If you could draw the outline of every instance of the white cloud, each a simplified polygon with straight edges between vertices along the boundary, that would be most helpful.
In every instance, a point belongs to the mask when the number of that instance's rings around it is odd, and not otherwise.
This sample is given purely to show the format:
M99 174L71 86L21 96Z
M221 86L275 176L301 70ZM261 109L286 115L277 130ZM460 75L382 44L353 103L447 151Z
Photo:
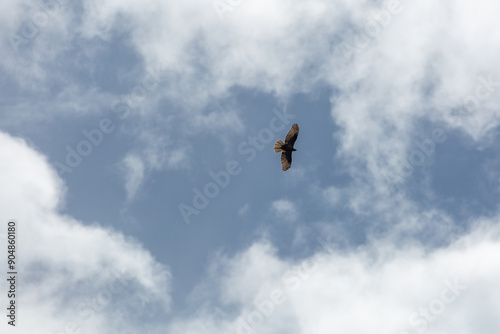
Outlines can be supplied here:
M144 140L143 147L149 147L156 141L169 143L158 147L156 162L163 166L186 166L189 157L169 159L163 157L173 148L182 148L185 140L202 131L213 131L214 125L225 130L216 132L224 138L230 130L240 133L244 126L237 111L230 110L206 112L205 107L217 100L231 98L231 88L238 86L273 94L283 100L297 92L314 92L320 83L333 87L331 115L342 130L337 135L340 142L338 156L349 163L351 176L373 185L373 191L386 195L385 171L398 168L398 158L407 156L412 137L416 135L415 121L425 119L463 130L479 145L491 139L490 131L498 125L500 94L496 86L488 99L480 102L469 116L458 117L451 115L470 97L474 98L480 77L500 80L500 67L495 57L499 52L500 33L494 29L500 4L494 0L487 0L478 5L462 0L440 3L430 0L416 2L402 1L402 13L391 16L390 20L370 42L349 60L345 58L340 46L354 36L362 35L367 23L377 22L377 13L388 8L390 2L326 0L302 1L281 0L271 3L261 0L242 2L221 21L210 3L194 0L175 2L150 0L140 3L129 1L85 2L82 24L70 28L69 24L76 24L69 6L48 25L33 44L33 57L21 65L11 66L16 59L3 60L5 69L15 68L24 88L43 90L50 78L42 66L64 50L61 46L48 51L47 45L59 45L76 37L110 39L114 30L130 34L131 45L147 66L169 72L168 79L145 104L152 111L139 115L157 120L163 117L157 102L164 97L185 112L175 120L175 126L186 130L182 136L171 138L165 133ZM68 94L74 97L92 95L93 86L85 95L79 87L53 101L57 106L63 99L67 105ZM108 110L112 98L104 93L93 92ZM80 112L99 109L81 102L76 110ZM134 121L130 126L148 130L149 124ZM10 29L16 25L8 20Z
M19 286L19 325L24 333L45 332L61 332L73 324L87 332L129 333L138 331L137 322L146 314L143 307L154 307L160 315L170 310L170 274L167 267L159 263L136 241L116 231L104 228L97 224L87 226L69 216L60 213L65 187L45 158L21 140L0 132L1 149L0 156L0 173L3 177L0 199L0 220L16 219L18 227ZM2 290L6 291L6 281L2 281ZM7 330L6 322L1 323L2 329Z
M491 143L490 130L498 126L500 97L497 85L487 100L481 101L487 89L478 77L499 79L500 30L496 28L500 2L487 0L477 4L467 0L403 2L404 10L365 48L348 61L338 47L353 27L359 32L385 4L371 1L281 0L270 3L263 0L245 1L221 22L208 1L187 0L182 2L150 0L142 3L131 1L84 2L85 13L80 27L68 12L51 22L20 59L11 54L1 59L3 70L14 77L21 90L52 97L49 83L54 77L44 65L53 63L75 34L109 41L113 30L129 33L132 47L146 64L172 71L171 82L157 92L186 111L175 126L193 128L185 133L192 135L215 124L241 131L243 124L235 111L204 113L203 109L214 99L227 98L232 87L239 86L274 94L284 100L294 92L312 92L322 82L333 88L331 116L342 129L336 135L340 145L337 157L345 163L354 181L346 189L328 188L321 194L336 204L339 197L349 199L348 207L359 216L383 215L376 223L396 226L383 232L394 242L401 234L427 233L429 238L450 241L451 219L434 208L420 208L402 193L389 196L385 175L398 167L399 159L408 156L413 138L429 135L433 129L415 129L416 121L426 120L464 131L479 148ZM498 259L491 256L499 251L498 231L490 226L444 248L432 251L418 246L383 246L378 243L356 251L328 256L321 265L315 264L309 275L265 323L260 331L324 333L333 326L340 332L396 332L408 329L408 319L414 311L439 296L445 279L461 278L469 288L429 326L428 332L447 333L451 327L457 333L484 332L482 325L494 333L498 307ZM122 269L133 278L137 291L122 298L157 298L168 306L168 271L153 260L141 246L115 232L95 226L86 226L57 212L63 200L63 185L41 156L21 142L1 134L5 146L0 164L5 181L0 214L17 218L24 228L25 268L48 267L49 275L26 285L25 319L35 319L28 331L56 331L78 315L74 307L63 309L61 300L73 294L77 283L87 284L91 296L113 279L108 268ZM286 287L280 277L292 264L279 259L269 245L256 244L240 256L228 261L227 271L220 275L222 305L239 304L244 318L256 310L254 300L267 298L274 287ZM144 179L144 170L185 167L189 161L189 147L185 149L186 138L171 138L157 130L148 136L149 122L130 122L135 134L142 133L141 148L147 148L137 161L129 163L133 182L127 186L131 197ZM214 333L234 331L237 317L202 308L197 318L176 321L170 327L181 333L201 323ZM52 100L53 105L81 106L75 96L80 95L87 99L100 94L84 87L69 88ZM121 322L107 308L87 323L96 330ZM293 221L297 210L293 203L284 200L273 202L272 211ZM15 29L21 5L13 6L3 14L2 31ZM452 115L464 102L478 100L471 113L460 117ZM138 114L137 118L162 119L153 112ZM98 98L108 112L110 95ZM29 109L19 103L6 111ZM71 82L62 72L60 82ZM97 108L75 107L78 112ZM71 297L75 306L83 299ZM39 112L24 112L24 118ZM43 270L30 269L39 276Z
M487 77L491 73L497 73L500 68L491 56L498 52L500 36L496 32L488 35L493 18L491 13L499 8L498 2L488 1L477 7L466 1L455 1L441 5L431 1L405 2L403 12L392 20L372 44L364 49L349 62L332 59L329 73L335 73L330 82L340 89L340 94L332 98L334 105L332 115L344 130L340 136L341 144L339 155L354 162L362 162L363 168L353 163L351 170L352 175L371 173L367 181L374 184L377 192L384 192L384 171L396 169L397 159L407 157L412 139L420 135L429 137L433 129L418 129L414 127L415 121L425 119L444 123L451 127L459 127L478 141L484 140L488 130L498 125L498 110L490 107L486 104L500 101L500 93L497 87L485 103L480 102L471 116L464 117L461 125L456 124L458 117L452 118L450 114L453 108L458 108L468 96L474 96L479 76ZM484 37L473 39L471 35ZM416 130L427 132L416 134ZM471 17L470 11L477 13Z
M399 248L390 243L375 242L351 251L323 248L311 257L301 261L285 261L278 258L274 249L267 242L257 243L241 254L231 259L218 258L216 269L211 271L210 282L205 288L212 302L191 317L174 321L170 328L180 332L187 332L204 323L206 333L325 333L333 331L345 333L417 333L426 328L428 333L445 334L452 329L458 333L470 333L478 330L493 331L498 330L497 311L500 306L500 289L497 283L500 272L499 260L496 255L500 250L500 232L497 226L490 221L478 226L472 233L445 247L429 251L420 245L409 245ZM232 311L225 313L223 305L230 305ZM213 300L219 300L220 304L213 305ZM481 324L476 323L480 314ZM241 327L244 319L246 327Z
M498 283L499 272L500 233L495 219L478 221L469 234L445 246L432 250L420 244L410 243L399 247L396 233L353 250L342 250L334 245L327 251L319 245L314 255L301 261L282 260L269 242L258 242L234 257L218 256L208 269L208 278L191 296L200 308L190 316L182 316L150 326L152 334L168 328L173 332L193 333L202 328L208 333L238 333L239 326L249 326L262 333L325 333L334 329L343 333L354 332L396 333L407 330L410 334L425 325L429 333L448 333L450 328L464 334L477 331L479 314L481 319L480 329L496 331L500 294ZM150 308L168 312L170 303L169 292L170 274L166 268L158 263L137 243L114 231L105 229L98 225L88 226L57 212L64 194L62 183L43 157L20 140L2 133L1 174L6 176L1 201L2 220L16 218L19 225L19 255L23 260L19 270L24 273L22 319L27 332L59 332L70 326L79 326L89 332L126 333L143 332L143 325L138 319ZM277 213L294 209L293 203L280 199L271 205ZM462 286L452 302L445 301L454 297L453 290L443 291L456 281ZM438 216L428 216L429 224L439 224ZM427 320L421 308L427 308L431 318ZM441 306L446 310L439 314Z

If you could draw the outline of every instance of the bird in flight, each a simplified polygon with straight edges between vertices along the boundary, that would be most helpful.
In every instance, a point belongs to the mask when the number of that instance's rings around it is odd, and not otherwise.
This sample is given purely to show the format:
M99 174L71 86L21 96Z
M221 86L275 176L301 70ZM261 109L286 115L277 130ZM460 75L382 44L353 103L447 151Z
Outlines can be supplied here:
M281 156L282 170L284 171L288 170L291 166L292 158L292 152L297 150L293 147L299 132L299 128L297 124L293 124L287 135L286 134L285 143L281 140L277 141L274 146L274 149L276 153L282 152Z

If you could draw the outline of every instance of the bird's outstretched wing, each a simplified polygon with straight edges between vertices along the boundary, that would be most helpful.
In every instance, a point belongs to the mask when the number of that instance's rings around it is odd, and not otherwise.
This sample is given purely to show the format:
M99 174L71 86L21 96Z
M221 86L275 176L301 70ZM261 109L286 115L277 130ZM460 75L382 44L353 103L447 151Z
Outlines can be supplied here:
M297 138L299 132L299 128L297 124L293 124L291 128L287 134L285 139L285 143L293 146Z
M281 156L282 170L284 171L288 170L291 166L292 158L292 151L285 151L283 152L282 152Z

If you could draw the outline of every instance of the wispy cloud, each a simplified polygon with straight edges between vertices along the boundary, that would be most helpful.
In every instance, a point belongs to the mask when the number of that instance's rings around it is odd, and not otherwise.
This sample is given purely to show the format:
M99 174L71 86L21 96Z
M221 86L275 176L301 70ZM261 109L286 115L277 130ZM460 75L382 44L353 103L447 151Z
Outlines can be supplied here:
M129 154L124 158L123 163L125 183L125 188L127 196L127 200L130 201L135 197L138 190L143 181L145 173L144 164L138 156Z
M282 199L272 202L271 207L276 217L281 221L291 222L295 222L299 217L299 213L295 205L290 201Z
M246 214L249 210L250 206L247 202L245 205L241 207L238 211L238 215L242 216Z

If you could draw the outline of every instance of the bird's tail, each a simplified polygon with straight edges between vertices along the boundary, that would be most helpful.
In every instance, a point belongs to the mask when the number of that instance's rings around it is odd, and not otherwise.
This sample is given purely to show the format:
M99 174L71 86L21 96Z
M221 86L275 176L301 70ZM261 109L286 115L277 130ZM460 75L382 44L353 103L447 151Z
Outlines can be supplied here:
M284 144L282 140L278 140L275 144L274 146L274 150L276 153L281 152L284 150L281 148Z

